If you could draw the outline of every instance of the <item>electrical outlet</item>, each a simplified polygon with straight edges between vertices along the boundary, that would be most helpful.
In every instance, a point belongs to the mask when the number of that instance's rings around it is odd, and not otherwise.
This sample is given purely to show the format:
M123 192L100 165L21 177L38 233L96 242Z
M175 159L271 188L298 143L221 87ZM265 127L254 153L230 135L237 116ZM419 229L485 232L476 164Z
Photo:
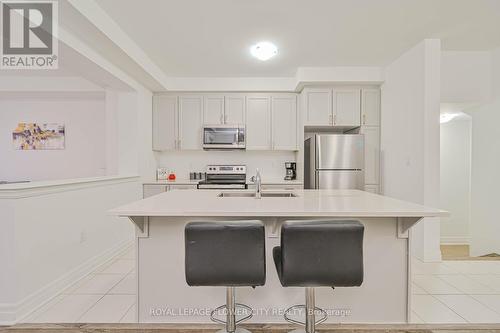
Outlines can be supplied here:
M167 169L168 168L158 168L157 171L157 180L166 180L168 177L169 173Z

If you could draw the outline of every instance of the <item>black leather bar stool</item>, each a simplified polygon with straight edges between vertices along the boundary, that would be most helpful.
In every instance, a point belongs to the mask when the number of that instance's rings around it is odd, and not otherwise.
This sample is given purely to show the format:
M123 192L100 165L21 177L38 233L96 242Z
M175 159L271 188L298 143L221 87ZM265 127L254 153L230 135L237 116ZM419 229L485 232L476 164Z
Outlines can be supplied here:
M327 313L315 306L315 300L314 287L324 286L333 287L345 287L360 286L363 281L363 241L364 227L359 221L351 220L346 220L314 221L286 221L281 227L281 246L273 248L273 255L278 275L283 287L306 287L306 305L292 306L286 310L284 316L287 321L298 324L305 325L305 332L310 333L315 333L315 325L327 320ZM305 308L306 314L305 322L300 322L289 317L289 312L297 308ZM315 312L321 312L321 317L317 322L315 318Z
M192 222L187 224L185 228L185 272L187 284L191 286L226 286L226 304L214 309L210 316L211 320L226 325L225 329L220 332L248 332L246 329L236 328L237 324L252 317L252 309L243 304L235 303L235 287L246 286L264 286L266 277L265 262L265 235L264 226L261 221L225 221L223 222ZM235 311L237 306L244 308L250 313L243 318L236 320ZM224 308L226 309L226 321L215 318L215 313Z

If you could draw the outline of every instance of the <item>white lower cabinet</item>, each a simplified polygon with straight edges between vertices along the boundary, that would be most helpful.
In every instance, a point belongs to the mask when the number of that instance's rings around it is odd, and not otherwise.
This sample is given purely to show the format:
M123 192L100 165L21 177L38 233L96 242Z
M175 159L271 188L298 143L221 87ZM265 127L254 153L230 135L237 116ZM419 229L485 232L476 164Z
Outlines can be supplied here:
M197 189L197 185L192 184L177 184L173 185L169 185L169 189L170 191L175 190L182 190L193 189Z
M377 185L365 185L364 190L367 192L378 194L379 194L379 186Z
M303 189L303 185L301 184L263 184L262 187L263 190L281 191L285 191L298 190Z
M262 190L275 191L288 191L299 190L303 189L303 184L262 184ZM247 189L254 190L255 190L255 185L253 184L249 184Z
M167 185L161 184L144 184L143 187L143 198L151 197L152 196L168 191L178 190L197 189L197 185L193 184L171 184Z
M146 198L168 191L168 185L152 184L143 185L143 198Z

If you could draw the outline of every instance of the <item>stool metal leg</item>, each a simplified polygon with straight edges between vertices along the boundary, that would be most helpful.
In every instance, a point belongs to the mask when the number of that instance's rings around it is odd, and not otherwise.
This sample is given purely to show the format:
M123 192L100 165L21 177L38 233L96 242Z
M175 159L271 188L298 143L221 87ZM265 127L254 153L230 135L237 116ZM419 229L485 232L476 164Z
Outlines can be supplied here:
M301 325L306 327L293 330L289 333L315 333L315 326L327 320L327 315L326 311L322 309L315 306L315 292L313 287L307 287L305 290L306 305L296 305L292 306L285 310L284 319L288 322ZM305 321L301 321L294 319L290 317L290 312L297 309L305 309ZM316 321L316 312L321 316Z
M305 305L306 311L305 325L306 333L314 333L315 331L315 297L314 288L308 287L305 289L306 303Z
M234 332L236 328L235 307L235 302L234 287L228 287L226 293L227 314L225 315L227 316L226 323L226 328L227 332L232 333Z
M235 287L227 287L226 292L226 304L220 306L215 309L211 312L210 317L212 321L226 325L225 329L220 330L215 333L250 333L249 331L243 328L237 326L237 324L250 318L253 316L252 309L246 305L235 302ZM248 314L244 317L236 320L236 309L237 307L241 309L242 308L247 310ZM226 321L224 321L215 317L215 314L222 309L226 309Z

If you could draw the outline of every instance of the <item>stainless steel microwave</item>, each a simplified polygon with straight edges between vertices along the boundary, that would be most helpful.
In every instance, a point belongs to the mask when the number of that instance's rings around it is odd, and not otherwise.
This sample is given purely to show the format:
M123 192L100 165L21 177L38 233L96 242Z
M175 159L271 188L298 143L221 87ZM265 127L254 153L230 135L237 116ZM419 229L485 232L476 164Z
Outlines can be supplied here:
M215 125L203 125L203 149L246 149L245 136L245 127L242 125L219 124Z

